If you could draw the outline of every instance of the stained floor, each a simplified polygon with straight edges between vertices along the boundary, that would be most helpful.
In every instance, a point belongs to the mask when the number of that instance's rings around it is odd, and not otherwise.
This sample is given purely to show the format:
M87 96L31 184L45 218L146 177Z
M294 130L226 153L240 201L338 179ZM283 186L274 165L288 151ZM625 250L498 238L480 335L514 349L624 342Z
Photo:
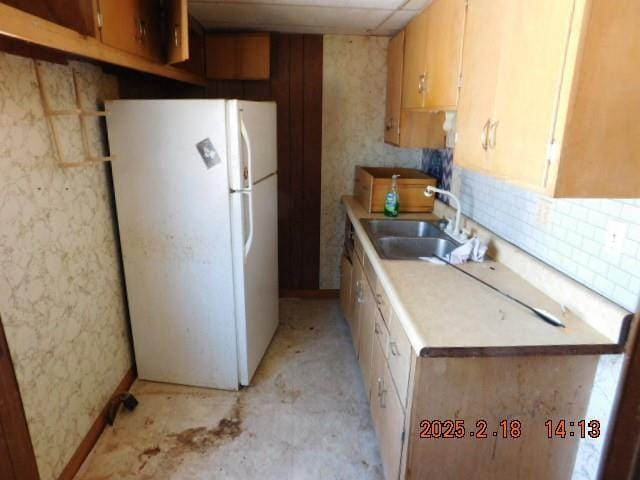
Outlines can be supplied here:
M135 412L120 411L114 426L106 429L78 474L76 480L121 479L301 479L383 479L377 444L361 377L346 325L335 300L282 300L280 325L250 387L236 393L140 381L136 381L131 390L140 402Z

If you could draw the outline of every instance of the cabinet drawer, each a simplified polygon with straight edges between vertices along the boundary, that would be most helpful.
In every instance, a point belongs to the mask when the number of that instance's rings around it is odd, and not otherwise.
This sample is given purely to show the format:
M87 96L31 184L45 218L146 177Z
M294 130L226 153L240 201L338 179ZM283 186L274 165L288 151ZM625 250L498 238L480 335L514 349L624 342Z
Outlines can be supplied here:
M410 343L399 320L394 312L392 312L389 327L389 333L387 355L390 371L403 407L406 405L407 394L412 352Z
M389 299L386 292L378 280L375 287L374 292L374 298L379 309L382 315L382 317L388 328L390 323L392 314L392 307Z
M387 351L389 343L389 332L387 327L382 319L379 315L375 317L373 329L374 329L374 337L380 345L381 350L387 359L388 353Z
M387 326L389 325L392 307L388 297L384 289L380 283L372 264L369 258L365 254L364 265L364 269L365 275L373 291L374 300L382 315L383 320Z
M368 256L365 255L363 264L364 270L365 275L373 291L374 296L376 295L377 283L377 275L370 260Z
M371 410L374 427L378 438L385 479L389 480L398 479L402 449L404 422L405 417L401 402L397 395L385 357L382 347L378 342L374 342L373 349L372 376L372 386L370 398Z

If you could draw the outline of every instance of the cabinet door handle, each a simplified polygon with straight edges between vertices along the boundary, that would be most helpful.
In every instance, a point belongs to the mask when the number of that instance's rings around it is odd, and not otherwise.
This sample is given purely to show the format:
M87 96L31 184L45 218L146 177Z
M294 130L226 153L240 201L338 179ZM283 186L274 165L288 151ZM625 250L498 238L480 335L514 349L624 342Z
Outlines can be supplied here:
M387 390L384 385L384 379L379 377L378 380L378 390L379 404L381 408L385 408L386 407L385 396Z
M393 125L393 119L391 118L390 117L387 121L385 128L386 131L390 131L392 129Z
M374 325L374 333L379 334L381 333L381 330L380 330L378 322L376 321Z
M497 140L497 130L499 123L500 122L496 121L491 124L489 128L489 132L490 132L488 136L489 137L488 144L490 148L495 149Z
M179 45L179 29L180 25L178 24L177 23L174 27L173 32L174 43L177 48Z
M397 344L395 341L390 341L389 344L390 350L392 355L395 356L399 356L400 353L398 349Z
M487 151L488 149L488 138L489 130L491 123L491 119L487 119L487 120L484 125L482 131L481 139L481 143L483 150Z
M381 294L376 294L375 297L376 303L378 306L382 306L384 304L383 299Z
M418 86L418 91L419 93L423 93L425 92L427 88L426 86L428 74L426 72L419 75Z
M356 295L358 303L362 304L363 302L362 282L359 279L356 283Z
M136 35L135 37L138 42L142 43L143 35L143 31L142 20L138 18L134 18L134 22L136 27Z

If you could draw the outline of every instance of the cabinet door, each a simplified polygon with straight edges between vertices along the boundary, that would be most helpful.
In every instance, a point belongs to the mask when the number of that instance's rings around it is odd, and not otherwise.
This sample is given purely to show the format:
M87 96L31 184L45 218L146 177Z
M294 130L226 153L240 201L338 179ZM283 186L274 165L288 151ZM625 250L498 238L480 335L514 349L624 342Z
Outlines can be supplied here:
M101 37L102 42L110 46L141 56L147 56L144 40L145 34L145 22L144 17L145 11L143 3L138 0L99 0L99 7L102 18Z
M361 340L365 324L371 316L371 313L376 306L374 296L364 273L362 273L360 283L360 297L358 307L357 318L353 320L352 334L352 338L355 350L358 357L360 356Z
M500 17L505 24L494 111L489 137L490 148L496 150L492 153L493 161L493 171L496 175L525 186L543 189L547 162L547 150L553 134L553 124L556 113L566 47L572 18L573 2L552 0L511 1Z
M386 142L398 145L400 140L400 120L402 93L403 60L404 52L404 33L402 30L390 40L387 52L387 83L386 102L385 133L384 137Z
M428 7L410 22L405 29L404 46L404 59L402 93L402 108L422 108L424 105L424 89L426 77L426 53L425 53L427 37Z
M425 107L433 111L448 110L455 110L458 101L459 81L466 9L466 0L435 0L428 8L426 35L426 56Z
M341 267L340 302L341 308L345 318L349 323L352 312L351 311L352 305L351 300L352 290L352 274L353 268L350 260L344 255L341 257Z
M462 84L458 106L457 137L454 155L454 160L457 165L474 169L488 171L492 160L488 155L488 129L493 112L502 40L503 15L512 0L470 0L468 4L462 65Z
M404 413L400 402L394 388L389 370L380 344L377 340L373 342L372 390L370 403L374 427L378 438L385 479L389 480L398 478L402 451L402 434L404 427Z
M374 338L374 326L376 321L381 322L381 317L374 299L373 293L368 285L364 288L368 293L368 299L366 294L365 300L360 311L360 331L359 352L358 357L361 369L366 392L370 399L371 385L372 357Z
M354 258L352 274L351 301L351 315L347 319L351 330L352 340L357 353L357 347L359 312L363 301L364 289L364 281L365 283L362 265Z
M187 0L169 0L167 7L167 30L168 34L167 43L167 63L172 64L184 61L189 58L189 24L187 10Z
M159 62L163 62L164 58L164 44L162 20L163 19L161 6L158 0L138 0L140 3L143 32L142 44L143 50L142 55L151 60Z
M206 38L206 68L207 78L219 80L268 80L270 76L270 64L271 38L269 33L209 33Z

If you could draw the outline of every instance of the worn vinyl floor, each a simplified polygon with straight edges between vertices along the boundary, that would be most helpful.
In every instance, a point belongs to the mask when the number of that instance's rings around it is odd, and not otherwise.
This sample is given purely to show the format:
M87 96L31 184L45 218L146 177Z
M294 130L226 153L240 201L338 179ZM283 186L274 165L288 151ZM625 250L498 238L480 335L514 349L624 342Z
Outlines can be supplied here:
M131 388L140 403L134 412L120 411L114 427L107 427L76 478L84 480L111 479L301 479L382 479L382 473L377 444L356 357L350 342L348 327L342 318L336 300L282 300L280 325L251 386L237 393L139 381Z

